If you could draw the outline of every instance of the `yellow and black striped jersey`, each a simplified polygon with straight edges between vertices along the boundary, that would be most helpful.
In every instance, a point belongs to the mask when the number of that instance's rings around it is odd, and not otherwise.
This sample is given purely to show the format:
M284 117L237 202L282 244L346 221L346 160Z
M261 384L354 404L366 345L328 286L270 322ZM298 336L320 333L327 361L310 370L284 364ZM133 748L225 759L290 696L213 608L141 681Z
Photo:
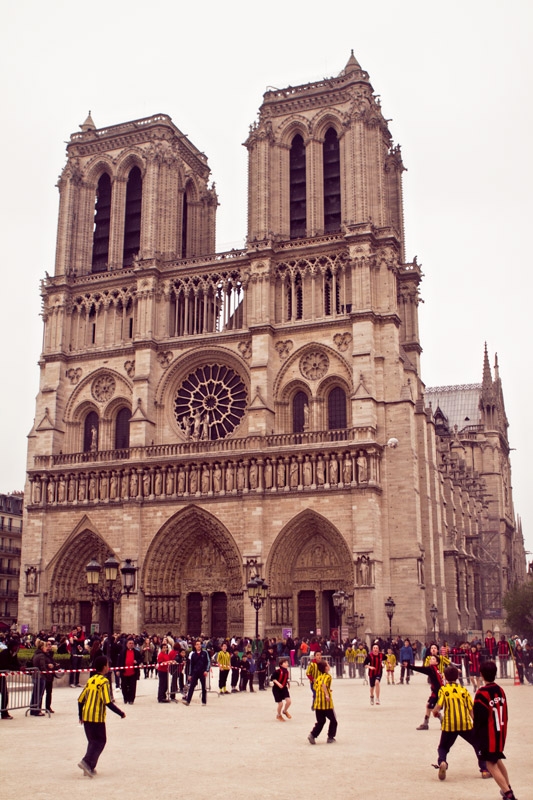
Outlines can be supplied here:
M386 668L388 670L394 670L397 664L397 660L395 655L393 654L387 654L386 659L387 663Z
M218 653L216 657L216 662L221 670L229 670L231 665L231 656L229 652L225 652L221 650Z
M306 674L312 684L316 681L318 673L317 663L314 660L309 663Z
M347 648L345 652L345 656L346 660L350 663L355 663L356 659L357 652L355 649L351 648Z
M443 709L442 731L463 731L470 730L473 726L471 713L473 706L471 695L466 688L462 687L455 683L451 683L444 686L439 690L438 699L438 703Z
M331 687L332 679L330 674L324 673L320 673L316 679L314 685L315 693L315 697L313 705L313 710L322 710L333 709L333 703L331 693Z
M107 704L111 702L110 684L107 678L99 673L89 679L78 699L78 703L83 706L81 718L84 722L105 722L106 710Z
M437 655L436 657L438 661L437 665L440 673L443 674L445 668L451 664L450 659L445 656L441 655ZM428 654L424 662L424 666L430 666L430 657Z

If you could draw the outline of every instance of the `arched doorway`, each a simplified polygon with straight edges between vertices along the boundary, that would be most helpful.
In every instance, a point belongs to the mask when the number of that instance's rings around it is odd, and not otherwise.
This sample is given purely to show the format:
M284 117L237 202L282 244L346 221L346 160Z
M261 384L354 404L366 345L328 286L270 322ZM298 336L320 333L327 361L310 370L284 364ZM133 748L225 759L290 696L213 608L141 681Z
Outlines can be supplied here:
M172 517L158 532L148 550L142 576L142 589L144 593L144 624L151 630L166 632L169 628L177 633L223 637L229 634L243 635L244 620L242 559L231 534L213 515L195 506L191 506Z
M90 529L85 529L68 541L49 566L49 586L48 605L50 617L48 621L50 625L57 625L59 630L65 631L80 623L88 634L93 626L96 632L105 633L108 628L108 604L100 599L96 590L92 595L87 583L86 566L91 559L95 559L102 565L110 555L116 555L100 536ZM120 603L114 605L114 631L120 631ZM100 588L104 588L104 576L103 569L100 578ZM120 573L116 583L117 591L120 587Z
M353 597L354 575L352 557L344 539L336 528L325 518L313 511L308 510L301 513L287 524L275 540L268 560L267 571L270 588L269 631L272 635L279 635L283 628L292 628L294 636L327 635L339 625L333 604L333 592L342 588L349 596ZM348 613L353 613L353 609L349 609Z

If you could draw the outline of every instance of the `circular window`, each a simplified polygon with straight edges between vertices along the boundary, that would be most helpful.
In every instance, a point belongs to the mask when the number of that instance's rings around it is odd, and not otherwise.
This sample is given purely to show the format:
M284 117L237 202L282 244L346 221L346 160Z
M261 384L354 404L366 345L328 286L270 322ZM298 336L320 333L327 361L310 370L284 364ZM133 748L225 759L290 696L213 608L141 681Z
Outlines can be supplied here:
M233 369L220 365L210 364L198 368L183 380L177 391L174 403L174 412L178 423L188 439L201 440L214 440L224 438L232 433L242 420L247 404L247 390L241 378Z

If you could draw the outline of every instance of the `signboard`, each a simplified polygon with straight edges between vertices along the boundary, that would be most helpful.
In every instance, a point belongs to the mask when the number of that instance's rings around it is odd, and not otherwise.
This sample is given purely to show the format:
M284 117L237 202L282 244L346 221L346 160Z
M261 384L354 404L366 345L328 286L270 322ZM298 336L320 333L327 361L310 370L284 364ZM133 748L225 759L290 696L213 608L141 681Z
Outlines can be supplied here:
M287 638L292 638L292 628L283 628L282 631L282 638L289 639Z
M25 624L21 625L21 634L24 635L28 633L29 631L29 626L28 624Z
M317 628L316 633L317 636L321 636L322 635L321 632L321 628Z
M90 629L91 635L97 633L99 633L99 629L100 627L99 623L91 623Z

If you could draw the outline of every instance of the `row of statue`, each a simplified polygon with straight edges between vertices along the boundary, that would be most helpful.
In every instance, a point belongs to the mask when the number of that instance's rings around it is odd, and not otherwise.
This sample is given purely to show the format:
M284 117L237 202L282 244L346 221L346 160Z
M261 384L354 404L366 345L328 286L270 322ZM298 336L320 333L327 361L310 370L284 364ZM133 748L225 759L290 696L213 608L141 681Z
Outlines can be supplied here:
M203 416L198 407L192 417L183 417L181 421L181 426L185 434L186 441L206 441L210 439L210 430L209 415L207 411Z
M283 490L340 486L361 486L379 483L379 458L377 452L360 451L355 453L295 456L197 464L143 468L126 468L118 470L95 471L55 476L37 475L32 478L33 488L32 500L34 504L118 500L184 495L231 493L246 491Z

